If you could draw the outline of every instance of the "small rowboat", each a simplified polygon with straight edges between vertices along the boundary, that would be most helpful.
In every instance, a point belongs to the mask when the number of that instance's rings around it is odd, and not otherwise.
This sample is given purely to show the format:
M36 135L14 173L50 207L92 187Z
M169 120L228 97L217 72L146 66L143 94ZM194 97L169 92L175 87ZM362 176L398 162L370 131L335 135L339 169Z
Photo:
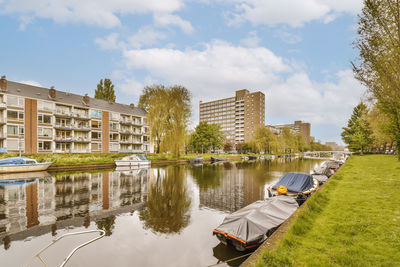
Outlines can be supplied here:
M52 163L52 162L39 163L34 159L32 159L24 157L11 157L0 160L0 173L8 173L29 172L34 172L47 170L48 168Z

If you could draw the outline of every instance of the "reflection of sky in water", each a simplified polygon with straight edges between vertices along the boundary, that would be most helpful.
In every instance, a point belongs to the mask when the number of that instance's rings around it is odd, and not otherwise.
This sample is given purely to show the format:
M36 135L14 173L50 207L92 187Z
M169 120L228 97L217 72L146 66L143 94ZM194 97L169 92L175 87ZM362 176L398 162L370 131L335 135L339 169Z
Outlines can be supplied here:
M212 230L220 224L227 213L238 209L264 197L266 187L278 179L284 172L293 171L309 172L317 161L304 160L280 161L276 160L251 163L226 163L193 167L185 165L162 167L129 172L113 172L60 174L28 184L0 186L0 261L8 266L20 266L32 255L51 241L54 235L89 229L102 229L107 232L107 236L77 252L68 264L76 266L204 266L241 255L229 247L221 246L216 238L212 236ZM73 247L93 237L75 237L62 242L43 255L50 265L60 263Z

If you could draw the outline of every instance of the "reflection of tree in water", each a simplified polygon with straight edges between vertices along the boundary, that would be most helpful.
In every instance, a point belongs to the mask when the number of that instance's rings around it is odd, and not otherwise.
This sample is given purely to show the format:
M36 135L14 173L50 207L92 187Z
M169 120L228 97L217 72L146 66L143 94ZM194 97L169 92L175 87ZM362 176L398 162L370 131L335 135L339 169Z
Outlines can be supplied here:
M191 166L190 168L191 174L201 189L214 188L215 188L219 187L222 179L223 179L224 175L224 170L232 168L232 167L231 163L217 163L215 164L205 164L201 166Z
M139 216L140 220L144 222L144 229L150 229L156 233L178 233L189 224L190 216L188 212L191 201L187 192L185 180L185 169L181 166L172 166L164 169L165 171L165 176L164 178L159 168L158 170L158 174L155 178L156 180L150 185L146 207L146 209L142 210Z
M112 234L112 230L114 229L115 219L116 217L113 215L110 216L106 218L101 219L97 221L96 220L96 224L98 228L99 229L104 230L106 236L111 236Z

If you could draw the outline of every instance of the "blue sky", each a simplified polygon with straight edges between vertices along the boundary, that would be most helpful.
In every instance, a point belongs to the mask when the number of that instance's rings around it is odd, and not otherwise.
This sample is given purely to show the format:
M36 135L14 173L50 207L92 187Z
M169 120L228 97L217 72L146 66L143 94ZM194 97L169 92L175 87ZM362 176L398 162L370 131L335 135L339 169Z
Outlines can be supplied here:
M156 83L183 85L191 91L193 96L193 127L198 121L198 102L232 96L235 90L246 88L252 91L263 91L266 96L266 124L290 123L297 119L312 123L311 134L320 140L341 142L340 133L354 107L364 96L364 88L353 78L350 63L358 55L352 44L356 36L357 16L362 6L361 0L183 0L114 0L0 0L0 21L1 37L0 46L0 74L11 80L49 87L53 85L60 90L93 96L95 87L99 80L106 77L111 78L116 86L117 102L136 104L144 86Z

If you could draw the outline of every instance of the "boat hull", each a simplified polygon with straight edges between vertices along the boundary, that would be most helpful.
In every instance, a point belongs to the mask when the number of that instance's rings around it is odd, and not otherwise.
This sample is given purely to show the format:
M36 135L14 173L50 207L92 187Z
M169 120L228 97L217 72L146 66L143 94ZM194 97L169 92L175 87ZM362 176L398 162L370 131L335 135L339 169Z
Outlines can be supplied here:
M44 171L48 169L51 164L52 163L38 163L38 164L31 165L33 164L22 164L7 166L0 166L0 173L14 173L29 172L33 172Z

